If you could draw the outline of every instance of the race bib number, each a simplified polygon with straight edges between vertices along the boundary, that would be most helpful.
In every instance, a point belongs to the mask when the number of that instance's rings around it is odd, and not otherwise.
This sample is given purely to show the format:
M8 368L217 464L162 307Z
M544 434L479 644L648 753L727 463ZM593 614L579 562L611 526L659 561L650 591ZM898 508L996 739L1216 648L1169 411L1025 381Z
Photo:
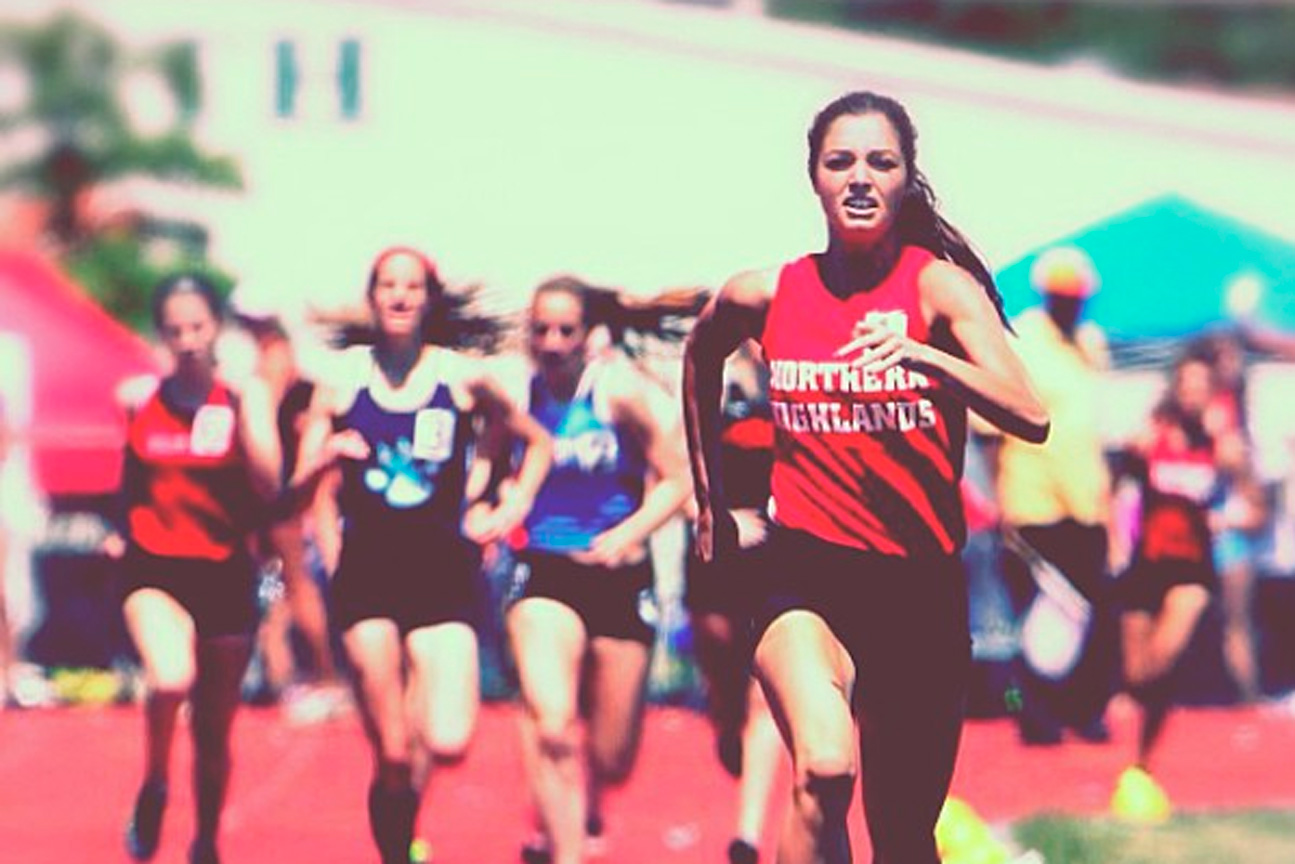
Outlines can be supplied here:
M902 337L907 335L908 327L907 313L901 310L888 311L872 310L865 315L864 323L892 332Z
M412 450L415 458L438 462L446 461L452 453L455 418L453 412L438 407L419 410L415 416L414 436Z
M235 415L233 409L226 405L203 405L195 414L190 437L190 453L195 456L210 457L220 457L226 455L230 450L233 440L235 428Z

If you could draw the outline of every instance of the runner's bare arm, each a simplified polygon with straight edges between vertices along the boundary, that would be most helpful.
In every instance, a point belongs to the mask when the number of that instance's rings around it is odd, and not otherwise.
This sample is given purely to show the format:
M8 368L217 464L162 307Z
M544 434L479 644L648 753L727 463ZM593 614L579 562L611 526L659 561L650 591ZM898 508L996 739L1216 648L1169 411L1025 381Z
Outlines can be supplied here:
M526 412L522 410L493 376L483 371L467 376L465 387L488 426L496 425L522 444L524 449L516 471L500 488L499 501L488 518L477 521L472 539L483 544L505 537L526 518L553 459L553 442L547 431Z
M938 378L967 403L968 407L1005 432L1037 444L1047 439L1050 420L1028 377L1023 364L1007 342L1006 331L982 286L960 267L944 260L933 260L922 270L918 281L924 312L933 327L945 322L966 359L927 343L921 342L866 320L855 324L853 340L838 351L841 356L857 355L853 362L876 374L898 364Z
M701 312L686 342L684 355L682 392L684 420L696 508L696 546L698 555L705 561L713 560L719 547L736 548L736 531L728 515L720 474L720 443L721 407L724 363L743 341L760 336L776 280L776 273L769 271L751 271L737 275L724 285ZM717 524L722 532L724 536L716 536Z

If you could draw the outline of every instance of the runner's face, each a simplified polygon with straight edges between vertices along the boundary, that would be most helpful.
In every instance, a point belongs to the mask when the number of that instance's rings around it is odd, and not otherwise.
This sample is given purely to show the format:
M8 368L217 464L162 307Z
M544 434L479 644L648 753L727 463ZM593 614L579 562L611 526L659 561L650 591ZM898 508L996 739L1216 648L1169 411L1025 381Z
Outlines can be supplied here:
M581 368L588 333L583 320L582 302L575 296L565 291L549 291L537 295L532 306L529 333L530 350L533 358L542 371L549 373L575 372Z
M888 119L880 113L839 116L828 128L819 157L814 167L814 186L832 234L839 239L874 242L891 229L897 216L909 180L898 133Z
M1213 383L1211 367L1201 362L1192 362L1184 365L1179 369L1175 386L1175 396L1181 408L1189 414L1196 415L1204 413L1213 394Z
M163 344L174 357L178 370L195 371L214 367L215 360L214 347L219 328L218 323L209 305L202 295L193 290L182 290L173 294L164 301L159 331Z
M379 266L369 298L378 331L389 338L411 338L419 333L429 300L426 284L427 276L423 264L415 256L404 253L396 253L387 257Z

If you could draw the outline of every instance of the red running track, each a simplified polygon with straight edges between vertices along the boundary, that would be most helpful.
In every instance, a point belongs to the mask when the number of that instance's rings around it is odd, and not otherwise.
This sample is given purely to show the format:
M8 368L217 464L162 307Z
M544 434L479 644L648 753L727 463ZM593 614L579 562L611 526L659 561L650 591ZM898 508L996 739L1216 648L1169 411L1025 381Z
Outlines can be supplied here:
M142 762L141 717L137 708L0 711L0 864L65 864L72 861L127 862L120 836ZM354 717L314 726L288 726L273 709L246 709L235 729L235 772L223 843L225 864L374 864L363 815L368 769L367 750ZM608 848L601 860L618 864L718 864L723 861L734 813L734 785L714 761L709 728L700 716L684 709L654 708L649 714L640 761L631 781L607 800ZM1295 715L1262 709L1182 710L1173 717L1164 741L1160 776L1180 810L1295 806ZM1112 782L1133 749L1132 718L1117 705L1112 712L1114 740L1105 746L1071 743L1045 750L1021 748L1009 721L976 721L968 724L953 791L993 822L1048 811L1087 813L1103 811ZM528 800L520 768L513 708L496 705L485 708L468 762L434 781L420 824L433 845L435 864L512 864L529 822ZM157 863L183 863L191 824L187 738L177 749L171 806ZM851 813L858 851L866 847L858 803ZM771 861L776 815L765 838L765 861Z

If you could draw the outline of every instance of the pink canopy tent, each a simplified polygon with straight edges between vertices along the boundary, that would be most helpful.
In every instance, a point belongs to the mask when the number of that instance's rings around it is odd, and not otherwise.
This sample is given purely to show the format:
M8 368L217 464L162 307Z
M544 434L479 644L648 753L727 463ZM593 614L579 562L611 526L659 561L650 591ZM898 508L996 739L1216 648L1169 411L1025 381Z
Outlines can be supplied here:
M0 331L13 331L25 339L30 354L32 403L30 437L38 485L50 496L99 495L113 491L119 482L125 423L115 396L119 383L128 377L157 370L157 362L147 343L103 311L50 261L28 250L0 250Z

